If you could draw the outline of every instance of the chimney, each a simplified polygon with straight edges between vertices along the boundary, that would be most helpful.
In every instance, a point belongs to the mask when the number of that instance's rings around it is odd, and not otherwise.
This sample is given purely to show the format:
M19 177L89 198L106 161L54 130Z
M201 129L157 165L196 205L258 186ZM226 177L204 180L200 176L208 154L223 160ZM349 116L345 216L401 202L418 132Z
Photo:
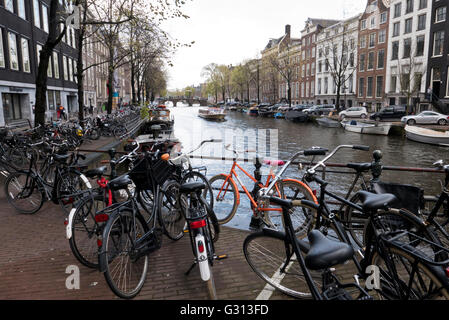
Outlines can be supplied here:
M290 25L286 25L285 28L285 34L286 34L290 35L291 33L291 26Z

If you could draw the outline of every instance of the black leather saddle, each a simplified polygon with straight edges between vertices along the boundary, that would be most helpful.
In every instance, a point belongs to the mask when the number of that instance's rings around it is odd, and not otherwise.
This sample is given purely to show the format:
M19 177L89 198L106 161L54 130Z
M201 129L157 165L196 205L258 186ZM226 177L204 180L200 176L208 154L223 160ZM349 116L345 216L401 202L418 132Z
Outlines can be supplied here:
M318 230L314 230L309 233L308 238L310 242L310 249L305 259L305 263L308 269L313 270L317 270L326 269L345 262L349 260L353 256L354 252L352 247L346 243L333 241L328 239Z
M207 187L206 186L204 183L194 182L192 183L188 183L181 185L180 189L180 193L187 194L192 193L203 190Z
M102 176L106 173L107 169L107 167L105 166L101 166L101 167L89 170L85 172L85 176L86 176L89 178L101 177Z
M129 176L128 175L124 175L109 181L108 186L111 190L115 191L120 190L127 189L129 185L133 183Z
M397 200L396 196L392 194L387 193L381 194L376 194L364 191L360 191L357 193L362 202L362 208L367 211L374 211L380 209L388 209L389 206Z
M372 167L372 163L350 163L346 165L348 166L347 167L355 170L358 172L365 172L371 169Z

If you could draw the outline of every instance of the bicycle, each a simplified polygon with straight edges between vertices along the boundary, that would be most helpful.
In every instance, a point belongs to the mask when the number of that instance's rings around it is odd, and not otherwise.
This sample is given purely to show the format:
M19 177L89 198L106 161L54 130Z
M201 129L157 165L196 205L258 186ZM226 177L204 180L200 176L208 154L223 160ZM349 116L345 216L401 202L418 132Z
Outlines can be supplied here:
M324 252L332 258L332 252L339 252L332 244L336 241L327 240L329 228L333 229L340 241L351 247L353 247L339 216L331 212L324 197L329 196L360 211L369 217L365 233L366 250L351 251L351 257L358 272L356 280L358 283L358 278L367 279L366 268L374 263L374 256L385 257L384 242L380 237L384 233L400 230L410 230L437 246L439 243L438 239L431 229L420 219L406 210L392 209L388 206L397 199L393 194L375 194L364 191L357 192L362 202L360 206L326 190L327 182L316 176L316 168L325 166L325 162L329 159L341 148L349 148L366 151L369 147L361 146L343 145L338 147L327 156L307 171L306 177L308 181L316 181L320 186L320 195L318 204L309 200L298 200L291 202L281 199L273 201L284 206L283 211L284 225L289 226L284 233L270 229L264 229L260 232L249 236L244 242L244 251L246 259L255 272L265 281L282 292L297 298L319 297L319 293L313 288L312 279L322 279L322 274L312 267L313 274L303 268L304 264L299 261L299 265L295 264L293 254L299 259L297 250L290 246L296 246L295 241L299 241L292 229L290 215L287 219L285 215L294 207L304 212L304 215L317 217L316 222L313 227L320 233L315 233L315 238L322 239L318 242L324 242L333 250L321 248ZM305 253L309 252L309 246L301 245L301 250ZM348 255L341 261L334 256L331 260L343 262L349 260ZM268 197L266 190L260 190L260 197ZM267 249L264 242L276 242ZM434 253L435 258L441 261L442 257L438 254ZM356 253L362 257L362 262L358 262ZM264 254L262 258L257 258L257 253ZM415 248L419 247L421 243L415 243ZM307 286L303 287L306 279Z
M167 196L165 188L174 169L167 162L169 156L165 154L159 157L159 150L154 153L147 153L133 169L129 174L115 179L108 183L108 187L114 190L127 190L129 184L135 183L136 191L127 201L112 206L96 213L95 220L106 222L101 239L99 239L99 266L111 290L118 296L125 299L132 299L139 293L144 284L148 267L148 254L161 248L162 235L164 231L161 222L160 211L156 204L152 208L150 223L147 223L139 210L137 196L140 190L152 190L154 197L154 203L159 203L160 197ZM177 194L170 195L176 203ZM117 263L121 267L117 269ZM179 187L174 191L179 191Z
M178 203L180 204L181 210L187 222L187 226L194 257L194 261L192 265L184 275L188 275L197 264L199 267L201 278L206 284L209 299L216 300L217 296L212 268L215 260L222 259L226 256L216 256L214 244L218 239L220 230L218 221L214 212L202 195L203 191L207 186L202 183L194 183L181 184L179 191Z
M251 225L256 229L263 224L272 228L277 228L281 227L279 222L274 217L275 223L272 222L269 213L280 213L282 209L273 207L259 198L257 193L261 189L268 189L267 191L277 195L282 198L287 197L290 199L309 199L315 201L317 200L311 189L304 182L293 179L281 179L281 176L299 154L295 155L291 160L286 163L279 161L268 160L264 163L270 166L270 172L264 185L262 182L262 177L259 170L262 165L259 156L256 156L256 171L254 172L255 178L243 169L237 162L239 153L235 150L231 150L235 155L231 169L229 174L220 174L213 177L209 180L211 186L214 193L214 205L218 220L220 224L225 224L232 220L237 210L240 203L240 193L244 193L249 200L253 211L253 217ZM237 174L236 168L241 171L254 182L254 190L250 193ZM297 218L298 232L301 232L301 226L309 223L302 220L309 218L298 214ZM283 166L277 176L273 173L273 167ZM244 191L239 190L234 179L235 178ZM229 149L229 144L225 149Z

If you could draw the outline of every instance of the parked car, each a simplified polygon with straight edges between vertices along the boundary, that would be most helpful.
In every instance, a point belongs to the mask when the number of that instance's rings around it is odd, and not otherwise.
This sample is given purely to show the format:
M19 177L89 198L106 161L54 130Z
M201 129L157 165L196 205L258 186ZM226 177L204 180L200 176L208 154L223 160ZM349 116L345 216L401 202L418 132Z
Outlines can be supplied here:
M339 113L339 117L342 119L347 118L363 118L363 119L367 118L368 114L368 113L365 107L351 107Z
M319 106L314 106L310 108L306 109L303 110L304 113L309 114L318 115L327 114L331 112L335 112L336 110L334 105L317 105Z
M400 119L405 116L406 116L406 107L404 106L387 106L389 107L382 108L379 112L373 113L370 117L370 119L378 121L385 119Z
M449 116L441 114L436 112L430 111L425 111L417 115L406 116L401 119L401 123L402 122L408 125L423 124L430 124L447 125L449 120Z

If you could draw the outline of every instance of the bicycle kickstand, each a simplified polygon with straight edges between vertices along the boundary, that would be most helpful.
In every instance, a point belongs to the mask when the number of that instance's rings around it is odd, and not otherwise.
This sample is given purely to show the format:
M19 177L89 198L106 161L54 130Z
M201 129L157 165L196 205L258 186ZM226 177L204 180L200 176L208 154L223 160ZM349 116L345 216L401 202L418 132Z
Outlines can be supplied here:
M197 263L198 262L194 261L190 268L186 271L188 272L185 272L185 275L188 276L193 269L197 264Z

